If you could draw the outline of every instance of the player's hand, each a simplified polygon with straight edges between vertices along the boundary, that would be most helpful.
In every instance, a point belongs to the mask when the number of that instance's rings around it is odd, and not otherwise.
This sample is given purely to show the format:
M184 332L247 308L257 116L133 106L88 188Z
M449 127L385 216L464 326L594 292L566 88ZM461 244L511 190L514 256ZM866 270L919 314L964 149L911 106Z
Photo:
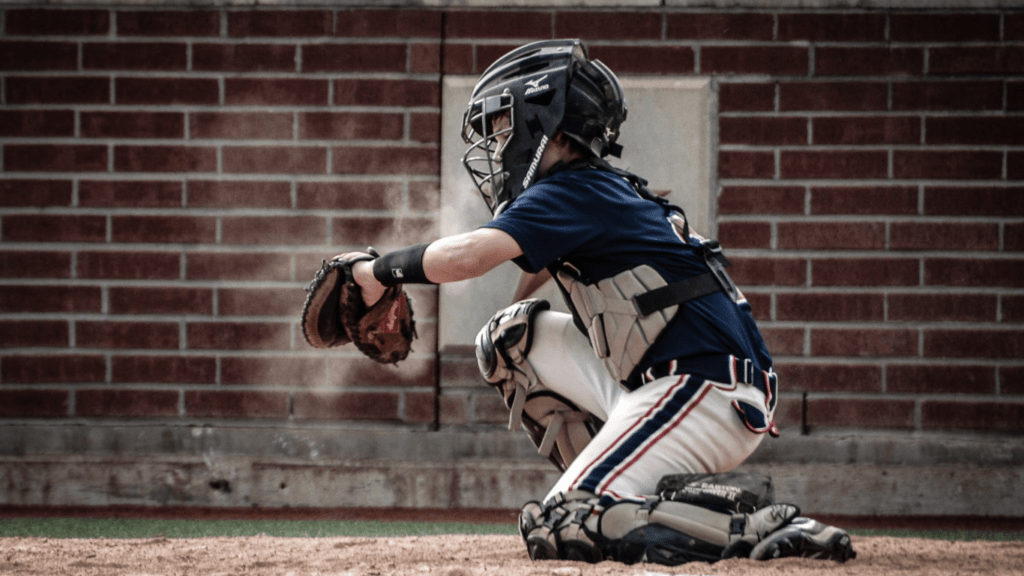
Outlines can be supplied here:
M377 302L383 295L387 288L379 283L373 275L373 265L372 261L360 261L351 266L354 279L361 289L361 294L364 302L368 308ZM347 253L335 257L350 257L365 254L363 253Z

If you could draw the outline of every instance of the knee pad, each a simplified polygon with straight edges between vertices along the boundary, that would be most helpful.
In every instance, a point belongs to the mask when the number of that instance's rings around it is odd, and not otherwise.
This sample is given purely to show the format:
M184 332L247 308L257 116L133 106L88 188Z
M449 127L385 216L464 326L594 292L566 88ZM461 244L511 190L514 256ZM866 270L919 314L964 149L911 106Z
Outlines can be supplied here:
M533 342L533 327L537 313L551 308L547 300L529 299L515 304L497 313L479 332L476 339L476 352L479 369L484 379L500 393L510 411L509 430L523 427L540 454L552 461L563 472L597 432L603 422L540 382L528 358Z

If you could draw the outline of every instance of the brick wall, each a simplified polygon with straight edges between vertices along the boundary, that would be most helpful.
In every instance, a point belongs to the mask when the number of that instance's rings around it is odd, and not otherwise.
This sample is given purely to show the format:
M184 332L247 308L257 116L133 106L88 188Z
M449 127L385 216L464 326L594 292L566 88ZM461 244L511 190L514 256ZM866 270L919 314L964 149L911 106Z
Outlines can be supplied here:
M323 257L369 244L386 249L437 237L441 74L474 74L512 47L534 39L574 36L588 40L592 54L620 73L711 76L717 85L718 234L735 263L733 275L752 302L783 377L779 422L785 426L1011 431L1024 426L1024 13L987 10L972 12L542 9L495 11L451 9L9 9L0 10L0 142L0 418L11 421L317 422L355 420L414 426L494 424L505 418L496 395L476 381L471 360L436 366L436 290L416 288L420 341L400 370L373 366L350 349L321 354L305 345L296 325L305 285ZM437 375L468 383L471 391L438 398Z

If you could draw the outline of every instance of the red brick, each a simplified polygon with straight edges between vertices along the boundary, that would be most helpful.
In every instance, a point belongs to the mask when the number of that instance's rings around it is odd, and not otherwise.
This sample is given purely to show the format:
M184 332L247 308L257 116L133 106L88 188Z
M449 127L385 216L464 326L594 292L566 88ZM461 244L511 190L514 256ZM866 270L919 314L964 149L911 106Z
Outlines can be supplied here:
M204 78L117 77L115 81L115 99L118 104L167 105L178 104L211 105L219 103L219 88L217 79Z
M792 13L778 15L778 41L802 40L834 42L881 42L885 40L886 16L880 13L845 13L837 14Z
M214 350L290 350L291 340L289 325L284 323L262 322L193 322L186 325L187 342L189 349Z
M926 187L924 195L924 214L929 215L980 216L1024 216L1024 188L942 187Z
M42 180L12 179L10 180L0 180L0 206L9 207L66 207L71 205L72 182L67 180Z
M999 248L999 224L944 222L895 222L890 225L890 250L978 250L993 251Z
M413 210L435 211L440 208L440 189L438 181L429 182L425 181L415 181L409 183L409 208Z
M326 174L327 162L327 149L320 147L291 147L247 146L245 147L224 147L222 151L223 163L223 171L227 173L304 174Z
M884 298L882 294L838 293L781 293L776 295L776 319L782 321L820 322L839 321L882 321L884 314Z
M793 351L787 346L791 344L795 345L790 333L798 330L802 335L802 330L788 329L774 329L762 327L761 332L773 354L799 354L802 349L802 343L796 351ZM756 293L744 290L743 295L751 308L752 316L758 321L771 321L771 293Z
M334 81L334 105L374 106L438 107L440 103L440 85L435 81L375 79L340 79Z
M808 73L809 61L808 49L804 47L790 46L772 46L761 45L757 46L705 46L701 48L700 65L700 73L705 74L713 73L722 74L756 74L803 75Z
M65 383L104 382L106 378L106 359L101 355L75 355L26 355L4 356L0 365L2 369L2 380L5 384L16 383Z
M979 117L966 116L962 117L930 117L926 119L927 138L928 144L966 144L989 145L1019 145L1024 144L1024 118L1018 117Z
M915 402L911 400L830 399L810 399L807 408L807 424L813 427L845 427L899 429L912 429L914 425L914 414Z
M1024 366L1002 366L998 368L1001 393L1007 395L1019 395L1024 394Z
M379 146L373 147L351 146L339 146L332 149L332 172L342 174L369 174L436 175L439 170L439 152L437 146Z
M33 172L95 172L107 170L107 147L90 145L6 144L3 148L3 171L16 172L20 171Z
M1007 178L1011 180L1024 180L1024 153L1008 152L1007 155Z
M0 110L0 137L69 137L74 136L74 111L42 110Z
M260 36L273 37L289 37L328 36L332 34L333 16L330 11L318 10L245 10L228 12L228 35L238 37Z
M293 403L294 417L299 420L373 420L398 421L399 398L395 392L297 392L294 396Z
M305 294L294 288L219 288L218 293L218 315L223 316L292 316L300 312Z
M905 150L896 150L893 156L893 172L895 178L906 179L950 179L995 180L1001 179L1002 171L1003 154L999 152L964 150L919 151Z
M76 43L66 42L0 41L0 70L6 71L17 70L31 71L50 70L77 70L78 48Z
M789 396L781 396L779 400L774 415L774 419L777 425L782 428L790 427L801 426L804 420L803 413L803 403L800 398Z
M620 45L610 46L591 46L590 52L591 58L600 60L618 74L687 74L695 71L695 55L692 47L670 45L624 46Z
M1004 225L1004 243L1003 250L1015 252L1024 252L1024 224L1020 223L1008 223Z
M435 386L435 365L432 359L407 358L400 365L384 365L362 357L347 358L334 356L328 359L328 386L340 387L361 385L431 389Z
M160 138L167 139L184 137L184 115L180 113L166 112L82 112L80 116L81 130L81 136L87 138Z
M927 81L925 82L894 82L892 86L892 106L894 110L921 110L938 111L959 110L982 111L997 111L1003 109L1003 81L974 81L970 82L952 81Z
M1024 40L1024 15L1017 13L1009 13L1004 15L1004 36L1005 40L1014 41Z
M775 107L775 85L764 83L720 83L719 88L719 112L746 111L773 111Z
M345 113L305 112L299 114L299 137L305 139L353 140L401 140L404 133L404 115L396 113L365 113L351 112Z
M945 365L930 363L928 364L889 364L886 369L886 391L890 393L925 394L995 394L995 371L991 366L969 365Z
M435 421L435 395L432 393L406 393L404 399L404 414L402 420L409 423L431 423Z
M441 71L441 57L442 51L440 42L410 43L410 57L409 72L415 74L437 73Z
M775 173L775 163L774 154L770 152L724 151L720 151L718 159L719 178L732 178L765 179L773 178Z
M922 402L921 413L922 428L927 430L938 429L963 429L1010 432L1019 433L1024 427L1024 403L1008 401L986 402L926 400Z
M818 47L815 51L815 74L823 76L844 76L865 75L869 76L888 75L922 75L924 68L924 51L919 48L872 48L850 47Z
M840 111L888 110L888 85L884 83L870 82L790 82L779 84L779 109L785 111L815 110L831 112Z
M265 357L226 356L221 359L221 383L228 385L249 385L284 384L290 386L322 386L326 378L327 362L324 357L299 357L279 356Z
M69 327L67 321L54 321L44 320L34 321L0 320L0 347L7 348L42 347L69 347Z
M880 144L915 144L921 142L921 119L916 117L814 117L812 135L814 145L857 145Z
M0 252L0 277L5 278L69 278L71 274L71 255L66 252L28 251L13 251L5 250Z
M209 315L213 313L213 290L209 288L163 287L124 287L114 286L109 289L109 306L111 314L169 314L173 315L202 314Z
M186 254L186 279L191 280L237 280L260 281L291 281L291 258L288 254L243 252L235 253L191 252Z
M54 286L44 285L40 286L9 285L0 287L0 311L16 313L31 313L64 312L68 313L83 312L92 312L97 313L102 311L102 296L100 287L86 286Z
M915 294L893 293L888 295L888 320L893 321L929 321L934 322L949 321L972 322L992 322L996 321L997 301L996 295L970 294Z
M269 72L293 72L297 70L297 50L295 45L273 44L214 44L194 44L192 48L192 65L194 70L201 71Z
M86 70L178 71L184 71L188 64L187 46L183 43L113 42L84 43L83 48L82 67Z
M288 417L288 393L268 391L235 391L185 390L184 395L185 415L192 417L221 418L267 418L284 419Z
M76 346L83 348L159 349L179 349L179 325L174 322L159 323L150 321L140 322L108 321L78 321L75 326Z
M297 209L322 209L339 210L360 209L383 210L400 210L402 202L402 187L400 182L362 182L345 181L341 182L299 182L297 192Z
M771 236L771 224L761 222L741 222L730 221L719 223L718 232L719 240L726 246L733 248L770 248Z
M1024 260L1016 259L974 259L952 258L926 258L925 263L925 284L931 286L951 286L1024 287Z
M189 244L216 243L216 218L197 216L113 216L111 222L111 236L113 242L133 242L170 244L179 243Z
M1001 311L1001 320L1004 322L1024 322L1024 296L1004 295L1000 295Z
M292 139L294 130L293 126L294 120L292 113L227 112L193 112L189 119L189 134L191 138L200 139L208 138L227 139Z
M141 252L137 251L119 252L83 252L78 253L77 264L77 276L83 278L148 280L163 279L180 279L180 255L175 252Z
M409 140L414 142L433 143L439 143L441 140L441 115L434 113L414 113L410 113L409 126Z
M759 258L729 257L734 266L729 269L729 274L738 285L759 285L801 286L807 283L807 263L805 259L789 258Z
M373 44L307 44L303 46L302 59L302 71L307 72L406 72L408 68L408 46L404 43Z
M10 214L2 217L2 238L4 242L106 242L106 217L87 215L80 216L64 215Z
M812 188L811 214L917 214L918 189L910 187L838 187L836 188Z
M143 390L109 389L103 390L85 389L75 391L75 412L77 416L92 417L116 417L121 418L178 416L179 391L174 390Z
M997 14L959 13L952 14L895 13L890 16L890 40L896 42L951 42L996 41L1000 40L1000 16Z
M57 417L67 416L70 404L68 391L58 390L0 390L0 418Z
M799 356L803 355L804 347L805 329L801 328L780 328L762 327L761 332L765 342L768 348L774 356Z
M1024 69L1024 46L1012 45L1007 46L997 45L981 46L934 47L929 49L929 74L967 74L971 75L988 74L1020 74Z
M122 172L215 172L217 168L216 147L152 145L150 146L116 146L114 152L114 165L115 171Z
M771 14L744 13L676 14L666 14L666 39L716 40L720 39L735 40L772 40L774 22Z
M471 38L516 38L534 40L551 38L553 31L552 25L553 21L552 13L544 11L469 10L451 10L446 12L443 24L443 38L448 39ZM500 22L502 26L495 26L495 22Z
M354 9L338 11L336 24L335 35L345 37L388 37L411 38L417 37L440 38L443 13L439 11L410 9L406 10L382 9Z
M13 9L6 12L6 34L11 35L37 35L60 36L85 35L100 35L109 33L109 12L105 10L28 9Z
M355 218L335 218L332 222L332 245L368 245L383 246L408 245L433 240L438 237L437 223L433 218L403 217L395 218L360 217Z
M872 364L810 364L802 363L783 363L775 368L780 376L780 387L788 392L848 392L869 393L882 391L882 371L880 366Z
M292 203L291 199L290 186L287 182L259 181L189 181L187 185L188 191L188 206L194 208L233 207L244 208L291 208Z
M886 329L848 329L816 328L811 330L811 354L815 356L881 357L910 356L918 356L918 332L914 330Z
M831 222L784 222L778 224L777 237L779 249L814 250L876 250L885 248L885 225L881 223Z
M556 12L555 19L554 34L555 38L578 38L589 41L632 40L659 40L662 35L662 14L658 12L632 10L630 11L604 11L598 12L584 11Z
M182 183L178 181L116 181L83 180L79 181L79 206L96 208L182 208Z
M833 259L817 258L812 260L812 285L817 286L916 286L920 284L919 260L904 258L839 258Z
M509 411L502 399L496 395L490 394L474 394L470 422L476 424L492 424L507 425L508 419Z
M1012 111L1017 111L1024 110L1024 83L1020 82L1006 82L1006 109Z
M231 105L275 105L322 106L328 104L328 80L302 79L226 78L225 83L225 103Z
M6 104L106 104L110 102L110 79L100 77L14 77L8 76L5 81L6 89Z
M448 74L468 74L476 72L476 67L474 66L475 50L473 44L457 44L446 41L441 57L441 72Z
M719 139L722 144L773 145L804 145L808 143L808 120L803 117L719 117Z
M985 358L1019 359L1024 357L1024 331L1018 330L949 329L931 329L924 331L924 355L928 357Z
M883 151L795 151L785 150L781 152L780 165L781 177L787 179L796 179L801 178L814 179L879 178L886 178L888 174L888 154Z
M117 20L117 36L186 36L190 37L203 36L220 36L220 12L211 10L165 10L147 11L118 11L116 16Z
M805 190L799 187L769 186L728 186L723 188L722 194L718 197L718 214L804 214Z
M263 244L267 245L324 244L327 236L326 221L323 217L313 216L224 216L222 220L222 244Z

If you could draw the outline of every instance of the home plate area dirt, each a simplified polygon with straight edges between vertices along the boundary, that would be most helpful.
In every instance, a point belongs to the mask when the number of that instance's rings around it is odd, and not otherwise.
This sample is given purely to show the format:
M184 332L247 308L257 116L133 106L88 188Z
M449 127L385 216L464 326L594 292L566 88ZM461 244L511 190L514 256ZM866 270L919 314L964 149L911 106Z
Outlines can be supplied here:
M359 576L422 575L461 576L493 575L512 576L585 576L623 575L650 576L673 574L766 576L849 575L910 575L933 576L975 574L1024 574L1024 542L969 542L879 537L852 537L858 557L846 563L792 558L762 562L734 559L713 564L693 563L671 568L649 564L626 565L606 561L595 565L564 561L531 562L520 539L515 536L486 536L445 535L439 536L379 538L287 538L262 536L250 537L177 539L84 539L0 538L0 575L96 575L135 576L192 575Z

